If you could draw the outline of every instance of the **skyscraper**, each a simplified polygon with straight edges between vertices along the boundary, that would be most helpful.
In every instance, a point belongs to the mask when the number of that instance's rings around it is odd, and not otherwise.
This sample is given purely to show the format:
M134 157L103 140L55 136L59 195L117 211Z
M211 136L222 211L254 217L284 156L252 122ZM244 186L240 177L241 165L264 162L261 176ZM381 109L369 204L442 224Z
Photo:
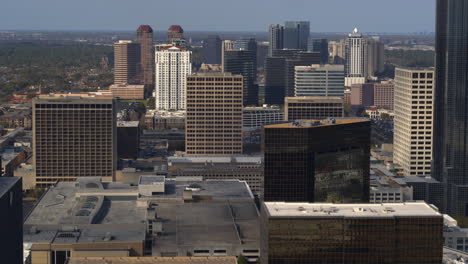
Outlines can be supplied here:
M444 201L440 206L445 213L461 216L468 216L468 141L466 137L468 133L468 110L466 101L468 100L468 37L468 19L468 3L464 0L437 0L436 44L436 84L434 96L434 130L432 176L445 184Z
M271 24L269 27L269 49L268 56L272 56L273 52L273 50L282 49L283 49L284 30L284 26L279 24Z
M140 47L138 44L128 40L120 40L114 44L114 84L134 84L139 82L137 74L138 67L140 63Z
M54 184L58 181L73 181L80 177L101 177L107 180L113 180L116 168L117 160L116 133L116 116L114 99L89 97L63 96L46 96L33 99L33 160L36 172L36 185L45 186Z
M395 73L395 94L394 108L395 112L394 127L394 153L393 162L401 167L402 171L405 176L430 176L432 155L433 93L434 70L421 68L396 68Z
M365 40L361 34L356 27L351 34L349 34L346 40L345 53L345 66L346 82L346 86L350 86L353 84L357 84L364 83L367 76L367 51L366 38Z
M235 50L234 45L235 42L231 40L223 40L222 42L221 63L223 66L224 64L224 57L225 51L230 51Z
M326 39L321 39L313 38L309 37L308 44L308 51L319 52L320 52L321 62L321 64L328 64L329 55L328 44L328 40Z
M258 84L256 84L257 72L256 55L256 51L248 50L233 50L229 51L224 51L224 58L223 71L228 72L234 74L239 74L243 76L243 80L244 84L243 87L244 91L243 94L243 98L244 106L254 105L254 106L258 104Z
M221 38L217 35L209 35L207 39L205 41L203 47L203 52L205 57L204 62L207 64L221 64L222 62L222 42Z
M379 37L374 36L366 40L367 48L367 71L368 75L373 76L377 73L383 72L384 70L385 60L384 49L384 45L383 41L381 41Z
M187 51L185 48L173 46L155 52L156 66L156 83L155 87L156 105L156 110L182 110L186 109L186 77L190 75L192 70L191 57L191 51Z
M234 75L230 73L197 73L187 77L187 106L186 129L186 152L190 155L229 155L242 153L242 129L243 119L242 114L243 110L242 106L243 82L241 75Z
M322 65L317 64L309 66L295 66L295 96L337 96L343 98L344 96L344 69L343 65Z
M1 255L2 261L0 262L11 264L23 264L23 223L22 200L22 179L18 177L0 177L0 210L2 217L0 217L0 241L2 256Z
M263 130L264 162L265 177L264 182L264 201L304 202L368 202L369 194L370 121L363 119L338 119L325 120L297 121L291 123L265 126Z
M284 31L283 48L288 49L296 49L307 50L309 34L310 34L310 22L306 21L285 21Z
M137 42L140 46L140 60L141 68L140 66L141 73L139 78L142 78L142 83L145 85L150 85L150 86L154 85L154 61L153 38L153 29L148 25L141 25L137 30Z
M236 50L240 50L257 51L257 43L254 37L243 37L234 42L234 49Z
M180 25L171 25L168 29L167 36L167 40L169 44L174 44L174 42L176 42L180 41L184 39L184 34L183 36L184 31Z

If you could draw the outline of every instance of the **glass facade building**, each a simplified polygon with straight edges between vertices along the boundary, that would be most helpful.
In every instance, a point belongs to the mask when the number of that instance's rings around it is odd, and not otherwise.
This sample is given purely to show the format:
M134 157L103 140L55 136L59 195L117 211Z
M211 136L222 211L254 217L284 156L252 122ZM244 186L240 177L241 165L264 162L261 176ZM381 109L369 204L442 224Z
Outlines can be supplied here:
M258 84L256 84L257 74L257 65L256 50L229 50L224 52L224 60L223 71L227 73L238 74L242 75L244 83L243 84L243 97L244 95L243 102L244 106L256 106L258 103Z
M370 121L363 119L334 119L330 121L326 120L318 121L296 121L292 123L265 126L263 140L265 165L264 196L264 201L307 202L327 202L346 203L369 202L369 174L370 136Z
M326 39L321 39L313 38L309 37L308 44L308 51L319 52L320 52L321 62L321 64L328 64L329 53L328 48L328 40Z
M309 34L310 34L310 21L286 21L284 27L284 38L283 47L286 49L296 49L307 50Z

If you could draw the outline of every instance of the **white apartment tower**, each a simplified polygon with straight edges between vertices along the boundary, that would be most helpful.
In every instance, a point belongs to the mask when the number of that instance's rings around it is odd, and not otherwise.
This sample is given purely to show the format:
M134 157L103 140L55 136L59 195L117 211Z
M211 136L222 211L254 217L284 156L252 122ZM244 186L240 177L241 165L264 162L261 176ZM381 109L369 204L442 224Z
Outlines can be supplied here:
M394 121L394 162L401 169L401 173L407 176L428 176L431 172L432 148L432 137L434 76L434 70L425 68L397 68L395 72L394 107L395 116Z
M364 83L367 76L367 40L363 38L362 34L355 28L352 33L349 34L345 44L345 59L346 61L345 66L346 82L346 86L350 86L353 84L357 84Z
M182 110L186 109L186 80L187 76L191 75L192 66L191 61L191 51L188 51L183 47L170 46L172 47L167 47L155 52L155 63L156 69L155 88L156 110Z

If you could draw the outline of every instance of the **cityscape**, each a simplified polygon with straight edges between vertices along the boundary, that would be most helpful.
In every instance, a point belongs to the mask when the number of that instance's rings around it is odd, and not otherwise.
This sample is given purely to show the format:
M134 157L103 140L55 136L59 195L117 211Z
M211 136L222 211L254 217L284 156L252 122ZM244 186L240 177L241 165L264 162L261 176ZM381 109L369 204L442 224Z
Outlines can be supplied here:
M468 264L468 2L464 0L427 0L432 25L427 29L427 11L408 19L406 11L385 26L361 18L341 24L344 9L328 14L329 21L317 22L317 18L306 19L299 6L283 7L290 19L275 19L257 12L255 3L245 13L245 21L237 21L237 31L229 20L241 5L201 3L197 10L189 3L169 23L163 24L169 14L178 8L176 3L160 3L161 7L175 5L168 13L147 21L143 9L137 25L124 17L108 30L93 30L83 22L81 30L66 29L77 16L73 13L60 30L54 26L40 31L26 20L14 26L8 14L0 31L0 264L372 264L377 263ZM97 19L92 9L87 19L99 29L105 16ZM217 13L219 5L233 8L229 14ZM314 6L330 7L330 3L315 1ZM36 23L42 27L49 19L44 16ZM282 11L272 2L272 14ZM368 0L356 0L356 9ZM352 3L342 3L341 8L352 8ZM252 25L251 11L259 21ZM55 12L64 7L48 7Z

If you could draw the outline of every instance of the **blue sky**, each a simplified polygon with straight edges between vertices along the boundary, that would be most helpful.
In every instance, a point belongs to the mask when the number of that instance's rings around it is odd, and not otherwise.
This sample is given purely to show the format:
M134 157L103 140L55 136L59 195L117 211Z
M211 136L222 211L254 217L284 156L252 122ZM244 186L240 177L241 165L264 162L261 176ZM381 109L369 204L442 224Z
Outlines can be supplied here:
M307 20L311 22L311 32L349 32L356 26L365 32L433 32L435 20L435 0L429 0L172 0L12 0L1 0L0 11L0 30L134 30L140 24L149 24L157 30L166 30L170 24L180 24L185 30L230 31L266 31L269 23L282 23L286 20Z

